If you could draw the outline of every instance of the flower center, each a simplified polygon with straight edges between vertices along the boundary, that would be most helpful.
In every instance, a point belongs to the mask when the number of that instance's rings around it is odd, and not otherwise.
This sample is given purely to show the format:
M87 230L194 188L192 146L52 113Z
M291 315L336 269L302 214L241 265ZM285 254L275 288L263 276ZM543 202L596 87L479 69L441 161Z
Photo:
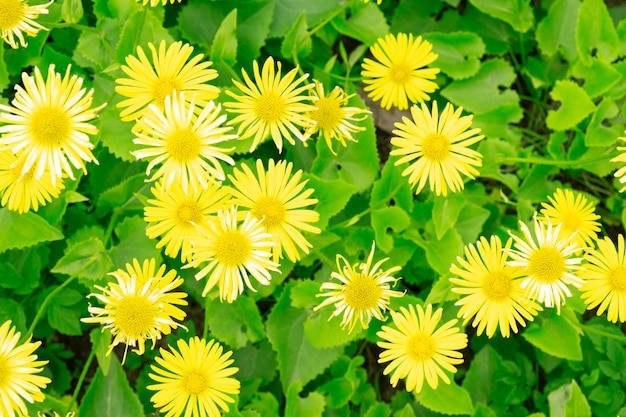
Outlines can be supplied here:
M561 230L567 234L571 234L576 231L580 228L582 222L580 217L576 211L569 210L562 213L562 223Z
M194 223L199 224L202 219L202 213L197 203L193 201L184 201L179 203L176 209L176 219L179 225L185 226L190 226Z
M9 30L15 28L22 20L24 16L24 6L21 0L0 0L0 31Z
M35 170L35 165L30 169L23 175L21 173L23 166L23 164L21 164L11 168L10 172L14 182L29 182L34 178Z
M11 373L11 369L8 362L7 358L3 355L1 356L0 357L0 390L5 391L5 386L10 379Z
M317 101L316 106L318 108L311 113L310 118L317 122L318 127L322 129L331 130L337 129L339 127L340 123L344 116L340 101L339 100L326 97L322 97Z
M431 359L435 354L435 341L430 335L420 332L412 335L408 342L407 350L410 357L416 361L421 362Z
M204 373L201 373L196 371L192 371L183 376L182 381L183 390L192 395L198 395L204 392L208 387L208 383L207 378Z
M232 267L244 264L250 257L252 250L250 239L237 230L224 232L217 240L215 244L215 257L219 263Z
M608 277L608 281L610 286L614 291L621 292L626 292L626 267L622 266L623 265L618 265L610 270Z
M120 300L115 311L114 320L121 333L132 339L141 339L152 330L155 326L158 312L157 307L144 296L127 296Z
M423 141L422 146L422 150L424 157L433 162L440 162L448 158L450 151L451 146L450 141L447 136L443 135L439 133L434 133L427 136Z
M266 122L277 122L283 116L286 104L284 99L274 92L265 92L256 100L255 109L256 116Z
M172 77L159 77L154 83L152 87L152 95L156 104L160 106L163 106L166 97L171 94L175 91L181 91L182 86L177 80Z
M276 198L272 196L264 196L259 199L252 211L252 215L263 222L263 225L267 227L268 229L282 224L286 217L286 210L284 204Z
M201 149L201 141L197 134L191 128L183 128L177 130L168 137L166 145L167 151L172 159L178 162L188 162L198 157Z
M70 119L67 113L56 107L47 106L35 110L31 116L30 127L30 132L36 144L48 147L57 147L65 142L68 138L70 134Z
M377 282L372 276L363 274L357 274L346 286L344 294L346 304L356 310L362 311L375 308L378 304L382 296L383 290Z
M551 247L545 247L534 250L529 259L528 269L531 275L535 275L537 279L543 283L550 284L560 280L563 276L566 270L566 266L565 259L561 253L556 249Z
M501 271L496 271L490 273L484 277L482 284L482 290L486 298L491 301L502 301L508 299L511 293L511 282L508 275Z
M396 83L401 84L405 84L410 78L412 73L411 68L404 63L398 63L391 66L390 71L390 78Z

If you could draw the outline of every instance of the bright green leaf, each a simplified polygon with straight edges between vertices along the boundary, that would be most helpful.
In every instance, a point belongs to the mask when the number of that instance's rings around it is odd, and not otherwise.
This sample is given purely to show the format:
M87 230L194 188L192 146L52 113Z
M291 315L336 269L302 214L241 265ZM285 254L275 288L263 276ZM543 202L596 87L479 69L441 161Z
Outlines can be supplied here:
M575 126L595 110L595 106L585 91L585 90L572 81L567 80L563 80L557 82L551 92L551 96L553 100L562 102L560 107L557 111L552 110L548 111L546 123L550 129L559 131L569 129Z
M463 388L459 386L453 381L449 385L440 380L438 386L435 390L425 383L421 392L416 395L418 401L425 407L433 411L444 414L474 414L474 408L470 394Z
M271 26L270 37L281 37L285 35L294 22L302 12L306 12L307 20L310 26L315 26L323 20L333 15L340 8L344 6L334 0L319 0L315 1L305 0L276 0L274 9L274 13Z
M364 415L363 417L389 417L390 413L391 413L391 409L388 404L379 402L377 402L370 407Z
M80 323L81 314L79 312L76 308L69 308L53 303L49 303L47 310L47 315L50 326L62 334L74 336L78 336L82 334Z
M379 209L375 209L371 211L371 224L376 237L377 246L384 252L390 252L393 248L394 239L393 236L398 234L405 230L410 225L410 218L408 214L398 206L392 206ZM393 230L393 234L387 232Z
M100 131L100 137L103 145L107 147L112 154L125 161L134 161L135 159L131 152L139 148L133 142L133 135L131 132L132 125L121 121L120 116L120 111L115 106L115 102L112 102L100 112L99 117L101 126Z
M332 20L331 22L334 28L340 33L348 36L359 41L368 46L373 45L379 38L383 37L390 31L384 15L380 9L372 3L359 8L351 15L347 18L339 17Z
M502 183L512 190L517 192L519 185L519 180L517 176L513 174L505 172L502 161L505 157L510 157L514 158L518 156L518 152L514 145L504 140L495 140L487 139L480 142L478 150L483 156L483 165L480 169L480 176L494 179Z
M253 343L260 341L264 336L263 324L259 310L253 299L244 295L238 297L236 303L224 303L215 301L207 303L205 312L208 316L209 329L213 335L233 348L238 349L244 347L248 342Z
M92 349L94 349L100 372L106 377L110 367L112 355L108 354L107 355L112 338L110 331L108 329L96 327L90 333L90 340L92 344Z
M570 398L565 405L565 417L592 417L591 409L584 394L582 392L576 381L572 379L571 387Z
M99 238L92 237L68 247L67 247L62 258L56 264L51 271L54 273L59 273L91 280L98 280L106 278L106 274L113 269L113 263L110 257L106 252L103 242Z
M533 26L534 20L533 11L530 4L530 0L470 0L470 3L484 13L508 23L518 32L525 33Z
M424 38L433 44L433 51L439 55L436 62L436 66L444 73L455 79L462 79L470 77L476 74L480 67L480 58L485 54L485 46L481 38L477 34L470 32L459 32L443 33L435 32L425 34Z
M12 325L16 327L16 330L24 334L27 330L25 313L24 312L23 307L14 300L6 298L0 298L0 322L4 323L9 320L12 320Z
M619 112L619 108L611 98L604 98L597 107L592 117L585 133L585 146L590 147L597 146L604 147L614 145L617 140L622 134L624 130L624 126L619 124L611 124L611 120L617 116Z
M356 187L340 179L330 180L323 180L313 175L304 174L302 179L308 179L307 187L315 189L313 196L319 200L318 204L315 207L315 211L319 213L321 219L314 225L322 230L325 230L331 218L342 211L352 196L357 191Z
M63 234L57 229L51 225L41 217L32 212L28 212L21 214L11 211L6 208L0 208L0 254L8 249L19 249L35 245L39 243L63 239Z
M317 392L312 392L305 398L300 397L299 394L303 388L301 381L294 381L289 387L286 394L285 411L284 417L321 417L325 406L325 401L323 396Z
M283 57L290 59L293 57L305 58L311 53L312 47L312 40L308 33L308 27L306 19L306 13L303 11L298 17L289 30L286 35L281 46L281 53Z
M83 30L79 38L77 47L75 48L73 59L81 66L93 69L94 71L99 72L107 68L116 62L116 58L114 55L114 46L119 42L120 30L117 21L112 19L99 20L95 31L87 30Z
M355 393L355 385L350 379L343 377L328 381L319 388L319 392L325 395L327 405L331 408L336 409L346 405Z
M407 0L400 0L399 4L394 10L393 18L391 22L390 33L412 33L417 36L421 36L422 34L436 30L438 22L436 20L443 6L442 0L421 1Z
M581 3L580 0L556 0L550 7L547 14L537 27L536 37L539 49L546 55L553 56L559 49L568 61L573 62L577 56L577 52L575 38L576 26L572 24L578 17L578 11Z
M475 412L473 416L471 417L497 417L497 414L490 408L482 403L478 403L476 406Z
M334 306L328 306L306 318L304 325L304 331L310 343L317 348L322 349L339 346L343 345L362 336L361 325L359 321L353 331L349 333L349 326L344 328L340 325L343 315L336 316L331 318L334 311ZM321 302L322 299L317 298L317 303Z
M220 73L225 77L220 77L220 81L229 84L227 74L233 71L232 67L236 66L238 45L237 32L237 9L233 9L222 21L216 33L211 46L210 55L210 59L213 63L214 68Z
M435 198L432 213L432 217L435 228L437 239L441 239L446 232L455 225L461 211L465 206L467 199L461 194L455 194L445 197L439 196Z
M583 63L587 65L591 64L592 53L595 51L598 57L607 62L611 62L616 59L620 47L620 43L612 20L604 0L583 0L579 10L578 18L576 24L576 43L579 56Z
M473 242L477 240L482 230L483 226L489 217L491 213L489 210L481 206L469 202L461 211L458 217L455 227L464 242Z
M64 0L61 9L61 14L64 21L68 23L75 23L79 22L82 18L84 14L84 10L82 4L82 0Z
M396 166L397 157L391 157L384 165L380 178L374 182L371 193L370 204L370 208L380 208L391 205L396 205L408 213L412 211L413 205L413 193L407 178L401 175L403 168L400 166Z
M398 411L396 411L393 415L393 417L416 417L415 413L411 404L406 404L402 410Z
M542 323L532 322L522 334L525 339L539 349L548 354L556 357L570 360L579 361L583 359L583 355L580 342L580 330L572 325L569 320L564 317L567 315L575 320L577 319L574 313L569 314L567 307L562 310L561 315L557 315L553 310L551 315L545 318Z
M572 75L577 78L585 81L582 87L587 93L590 98L593 98L602 95L610 90L622 79L622 75L611 65L597 58L590 58L590 64L586 65L580 60L576 62L572 68Z
M521 135L515 129L512 124L520 122L524 116L524 111L518 102L511 102L498 107L481 114L475 114L472 123L472 127L481 129L481 133L487 138L494 139L498 138L507 140L511 143L517 143Z
M4 52L4 48L0 48L0 90L4 90L8 87L10 82L8 70L5 61Z

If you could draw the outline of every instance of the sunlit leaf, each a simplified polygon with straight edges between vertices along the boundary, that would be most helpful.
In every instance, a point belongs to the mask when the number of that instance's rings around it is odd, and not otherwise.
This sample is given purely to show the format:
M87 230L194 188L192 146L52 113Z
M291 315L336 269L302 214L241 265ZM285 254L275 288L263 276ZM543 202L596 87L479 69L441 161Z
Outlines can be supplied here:
M457 385L453 380L449 385L440 380L437 389L433 389L425 382L421 392L416 395L418 401L425 407L431 410L444 414L474 414L474 409L472 401L469 393L463 388Z
M19 249L35 245L39 243L63 239L63 234L56 228L51 225L41 217L32 212L20 214L2 207L0 210L0 254L8 249Z
M453 32L451 33L428 33L424 35L424 38L433 44L433 51L439 55L435 63L437 67L446 74L455 79L461 79L470 77L476 74L480 67L480 58L485 54L485 46L481 38L477 34L470 32Z
M551 92L552 99L560 102L561 106L557 111L549 110L546 123L549 128L559 131L568 129L575 126L595 110L595 106L583 88L579 87L575 82L564 80L566 81L558 81Z
M579 57L585 64L589 65L594 52L602 59L609 63L616 59L620 44L614 25L604 0L583 0L579 10L578 18L576 24L576 43Z
M532 26L534 22L534 17L532 9L530 5L530 0L470 0L470 3L483 12L491 16L509 23L516 31L523 33L527 32Z
M565 58L571 62L577 57L577 52L575 40L576 27L573 23L578 17L578 12L581 2L580 0L556 0L550 7L547 14L537 26L536 37L539 49L545 54L550 56L555 54L560 50Z

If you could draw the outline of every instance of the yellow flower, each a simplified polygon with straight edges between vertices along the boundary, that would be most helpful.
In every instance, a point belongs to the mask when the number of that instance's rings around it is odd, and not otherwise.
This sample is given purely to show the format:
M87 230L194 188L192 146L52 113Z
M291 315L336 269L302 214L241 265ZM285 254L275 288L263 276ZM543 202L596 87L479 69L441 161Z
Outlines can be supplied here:
M243 292L244 284L251 290L255 291L250 281L250 275L262 285L269 285L271 277L270 271L278 271L278 264L271 260L270 246L275 245L271 235L265 231L259 221L248 213L240 226L237 220L237 207L233 206L228 210L218 210L218 219L209 222L207 227L192 242L193 261L184 267L196 267L203 263L208 262L194 277L198 280L210 274L202 295L204 296L217 284L219 288L220 299L232 302Z
M137 47L138 58L132 55L126 56L126 65L121 66L122 71L130 78L117 78L115 91L122 96L129 98L118 103L117 107L124 108L120 115L123 121L133 121L139 118L150 103L154 104L159 108L163 108L166 97L176 92L185 92L187 100L194 98L197 106L202 108L219 95L219 88L205 83L218 77L216 69L210 69L211 62L199 62L204 58L202 54L195 55L191 60L187 61L193 52L193 46L179 42L174 42L166 50L166 41L161 41L158 51L152 43L147 43L152 53L152 63L148 58L141 47Z
M581 297L587 305L588 310L598 307L597 316L607 311L607 319L615 324L619 319L620 324L626 321L626 252L623 235L619 233L617 249L611 238L605 237L596 241L597 249L591 248L585 256L587 263L581 274L581 278L586 280L581 289L582 293Z
M526 321L531 321L541 307L535 303L524 298L524 290L520 287L524 269L507 265L508 253L512 242L510 238L504 247L498 236L491 236L489 241L483 237L475 245L469 244L465 246L465 259L457 256L457 262L460 266L452 264L450 272L460 278L450 278L450 281L459 287L452 288L453 292L464 295L456 304L461 307L458 313L459 318L464 317L464 325L474 318L472 326L477 328L477 333L480 336L486 328L486 335L491 339L499 325L501 335L509 338L511 329L516 333L518 332L518 323L525 328Z
M39 5L31 6L24 0L0 0L0 37L13 48L17 50L18 46L15 37L19 40L19 44L23 47L27 46L23 33L25 33L30 36L35 36L39 30L47 30L46 28L34 21L41 14L48 14L48 7L52 4L54 0L52 0L48 3Z
M181 253L181 261L186 262L191 260L191 245L190 241L198 237L201 232L200 226L206 223L212 215L216 214L219 209L229 205L231 196L229 188L210 183L206 189L185 193L180 186L174 184L169 188L165 188L160 180L151 190L156 199L149 199L144 209L144 220L150 224L146 230L148 237L153 239L161 237L156 248L165 247L165 254L170 257L175 258Z
M251 213L274 238L278 244L272 247L273 260L277 262L283 253L293 262L300 259L299 250L309 254L309 249L312 245L306 240L301 231L313 233L320 233L320 229L310 224L319 221L319 215L316 211L305 208L318 203L318 200L310 197L314 190L310 188L305 189L308 180L301 181L302 171L298 170L292 176L292 164L284 161L275 162L271 158L266 172L262 160L258 159L256 163L257 170L256 175L244 162L242 166L243 172L235 168L233 176L229 176L233 186L232 190L234 201L238 206L250 209Z
M133 351L140 355L144 353L146 340L152 340L154 349L155 342L161 339L162 333L166 335L178 327L185 327L173 320L182 321L187 314L175 305L187 305L185 299L186 293L172 291L183 283L183 279L177 276L176 270L171 270L166 273L166 265L161 265L157 272L155 259L145 260L142 265L135 258L132 265L126 263L126 271L120 269L109 274L115 277L117 282L109 282L106 288L95 286L101 293L90 294L103 304L104 308L89 306L88 310L92 317L80 319L84 322L101 324L110 331L114 338L110 346L108 353L116 346L121 343L125 343L124 360L129 346L134 347Z
M232 128L222 126L226 119L226 115L220 115L221 107L210 101L197 116L194 100L188 105L185 98L185 93L165 97L164 112L152 104L138 123L140 128L133 143L146 146L146 148L132 152L137 159L151 159L146 171L147 176L155 166L162 164L149 180L155 180L162 177L165 186L169 187L174 183L180 184L185 192L190 187L195 191L200 187L206 188L209 181L223 181L225 176L220 160L234 166L234 160L226 154L235 148L223 148L219 145L238 136L228 133Z
M403 177L409 175L409 183L413 186L417 186L415 193L419 193L428 181L430 186L430 190L439 195L447 196L448 188L454 193L464 188L464 183L460 173L472 179L480 173L473 167L482 165L482 155L478 152L467 147L483 139L485 135L477 135L481 130L477 128L468 130L471 126L473 116L461 116L462 108L455 110L449 102L439 116L437 101L433 101L432 115L423 102L420 110L416 104L411 109L412 120L403 116L402 123L396 122L391 143L395 147L390 154L402 156L394 165L399 165L407 162L411 163L402 173Z
M229 410L227 403L235 403L233 396L239 394L240 382L231 376L237 372L238 368L230 366L234 361L230 359L232 351L223 352L223 347L212 339L208 343L203 339L194 336L187 342L181 340L177 341L178 350L167 351L161 348L160 352L161 356L155 358L158 365L151 365L152 372L149 376L156 384L146 386L149 390L156 391L151 400L163 417L177 417L183 415L187 417L217 417L221 415L219 408L225 411Z
M237 133L242 140L253 137L253 141L250 152L254 151L261 141L271 136L280 152L282 152L283 138L291 144L295 144L294 136L303 142L308 138L300 130L311 124L311 120L305 115L313 109L310 104L302 103L310 98L303 93L312 88L313 84L302 84L308 77L308 73L295 80L298 71L296 67L281 78L281 62L277 62L278 71L275 70L273 57L269 57L265 62L260 73L257 61L253 62L255 82L252 81L246 72L242 70L245 85L233 79L234 84L244 95L238 95L230 91L225 92L237 101L225 103L227 111L239 115L228 123L239 125Z
M75 415L75 413L74 412L70 412L68 413L67 413L66 417L74 417ZM39 412L38 413L38 417L47 417L47 415L43 413ZM56 411L53 413L53 417L60 417L60 416Z
M43 401L45 396L41 391L51 380L46 377L35 375L44 369L40 368L49 361L37 361L37 355L33 353L40 346L41 342L31 342L30 336L24 343L19 343L21 334L15 330L10 320L3 323L0 327L0 415L4 417L12 417L24 415L27 411L24 400L30 403Z
M620 193L626 191L626 164L617 170L614 175L619 181L623 186L619 191ZM622 147L618 146L617 150L621 152L618 156L612 159L611 162L615 162L626 163L626 146ZM626 142L626 137L619 137L618 139L623 142Z
M550 219L551 223L555 226L561 225L561 238L574 241L580 247L592 246L600 229L600 224L596 220L600 219L600 216L594 213L595 209L594 205L590 202L580 193L575 193L569 189L565 190L558 188L553 196L548 196L550 203L541 203L544 208L540 211L545 217Z
M391 290L391 283L395 285L398 279L391 276L402 269L397 266L384 271L380 267L390 258L384 258L372 266L375 247L374 241L366 263L357 263L352 267L343 256L338 254L336 258L338 272L332 272L331 276L342 283L325 282L321 285L319 297L327 297L321 304L315 307L315 311L329 305L334 304L335 310L330 318L343 314L341 325L345 329L348 325L350 334L357 322L360 321L362 328L367 330L372 317L382 321L387 319L382 315L388 308L391 297L401 297L405 293Z
M509 232L515 243L515 249L509 250L512 261L508 261L509 265L525 268L523 274L524 278L521 284L521 288L526 290L526 298L542 303L547 307L556 307L559 315L561 306L565 301L565 297L573 295L567 286L570 285L579 288L583 284L583 280L575 275L576 271L580 269L581 257L573 256L581 250L577 245L559 237L560 231L560 226L554 227L548 219L546 224L539 220L536 211L533 217L534 237L527 225L520 221L520 229L524 235L524 239Z
M409 305L408 309L401 307L400 312L391 311L394 327L383 326L381 331L376 334L384 341L376 343L384 350L380 353L378 363L390 362L383 371L384 375L392 374L390 381L394 388L400 379L406 379L406 391L418 393L422 390L424 378L432 389L437 389L439 378L449 385L450 380L444 371L456 373L455 365L463 363L461 351L467 346L467 335L460 332L456 326L457 320L451 320L437 328L442 316L442 308L433 313L430 303L425 310L419 305Z
M46 170L49 170L53 185L65 173L72 179L75 179L70 164L86 173L84 161L98 163L91 151L94 146L89 140L88 135L96 135L97 128L88 122L97 117L97 112L100 108L91 109L93 90L87 91L82 87L83 79L75 75L71 76L69 65L64 77L55 72L54 64L50 64L45 82L39 68L35 67L34 76L22 73L24 87L17 85L15 97L12 102L13 107L0 104L0 122L6 124L0 127L0 145L10 149L15 154L20 154L16 164L22 166L21 175L25 175L35 166L35 179L40 179Z
M324 138L331 152L336 155L334 150L332 140L336 140L345 147L347 146L346 141L358 142L351 134L366 130L364 127L354 125L353 122L359 122L365 119L369 111L355 107L346 107L348 101L353 95L347 96L343 90L337 86L327 95L325 95L323 84L315 80L315 88L310 91L311 98L315 107L309 114L310 119L315 123L306 129L306 136L312 136L317 133Z
M60 192L64 187L62 179L53 184L50 176L45 175L38 179L34 179L34 167L22 176L20 163L14 166L12 165L18 161L18 156L12 154L10 150L0 151L0 193L2 206L7 206L9 210L16 211L23 213L32 210L37 211L40 206L44 206L54 198L58 197Z
M432 44L427 41L422 41L421 35L414 39L412 34L399 33L396 37L390 33L380 39L369 49L375 60L365 58L361 74L366 85L364 89L374 101L380 101L381 106L387 110L394 106L401 110L409 109L409 102L416 103L430 100L428 94L433 92L439 87L433 80L440 71L438 68L423 68L438 59L438 54L432 52Z
M382 2L382 0L377 0L377 4L379 4L379 6ZM368 0L363 0L364 3L368 3L370 1Z
M141 1L144 6L149 3L151 7L155 7L160 4L164 5L165 6L169 2L170 4L174 4L176 2L180 3L183 0L136 0L134 1L139 2Z

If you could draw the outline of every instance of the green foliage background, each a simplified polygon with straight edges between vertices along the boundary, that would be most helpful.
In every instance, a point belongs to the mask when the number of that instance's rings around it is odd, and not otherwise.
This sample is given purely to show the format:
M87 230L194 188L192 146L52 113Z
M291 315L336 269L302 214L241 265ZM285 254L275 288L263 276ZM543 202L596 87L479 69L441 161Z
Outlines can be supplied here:
M210 336L232 348L242 390L228 416L331 416L402 417L451 415L481 416L616 416L626 403L626 337L621 328L588 311L577 296L569 299L560 316L548 309L523 331L510 339L477 337L469 327L470 343L454 383L432 391L428 386L417 396L391 387L377 360L376 333L381 324L374 321L368 331L342 332L337 318L327 322L331 309L314 313L320 283L329 279L337 252L354 262L364 257L375 238L380 257L389 256L388 266L401 265L402 287L408 293L391 307L426 301L444 307L444 320L456 317L455 296L450 290L449 268L466 244L495 233L505 238L520 218L524 222L558 186L583 191L597 206L606 235L623 232L626 210L613 178L616 140L624 132L626 82L626 6L598 0L531 1L527 0L383 0L382 4L329 0L194 0L150 9L130 0L57 0L37 21L47 27L21 49L0 48L0 101L8 104L22 72L55 63L59 71L69 65L95 90L94 105L109 104L101 113L95 155L101 164L88 166L89 174L67 182L61 197L37 212L23 215L0 209L0 322L10 318L21 331L45 342L38 355L49 362L44 372L52 379L45 402L31 406L31 411L65 410L75 397L78 417L155 415L146 389L148 368L157 351L148 351L142 358L130 353L123 369L115 355L105 357L110 337L78 320L88 314L85 295L108 280L107 273L136 258L157 257L185 277L184 290L190 293L187 328L167 337L167 343L201 332L207 324ZM201 297L201 284L175 260L164 258L146 236L143 209L151 185L144 182L146 163L134 161L131 124L121 122L115 104L122 99L113 90L126 56L150 42L185 40L206 56L220 73L217 83L225 88L257 59L272 55L287 67L298 65L328 87L337 84L354 93L360 86L360 62L378 37L399 32L418 34L433 43L441 71L434 99L463 107L486 136L477 149L484 155L480 179L467 183L465 192L444 198L425 192L415 197L382 145L401 114L374 109L356 143L333 156L322 140L309 146L288 146L280 157L270 142L248 155L249 142L239 145L237 159L283 157L305 172L319 202L321 235L309 236L314 250L296 265L284 264L269 286L243 295L232 305ZM366 106L357 95L351 105Z

